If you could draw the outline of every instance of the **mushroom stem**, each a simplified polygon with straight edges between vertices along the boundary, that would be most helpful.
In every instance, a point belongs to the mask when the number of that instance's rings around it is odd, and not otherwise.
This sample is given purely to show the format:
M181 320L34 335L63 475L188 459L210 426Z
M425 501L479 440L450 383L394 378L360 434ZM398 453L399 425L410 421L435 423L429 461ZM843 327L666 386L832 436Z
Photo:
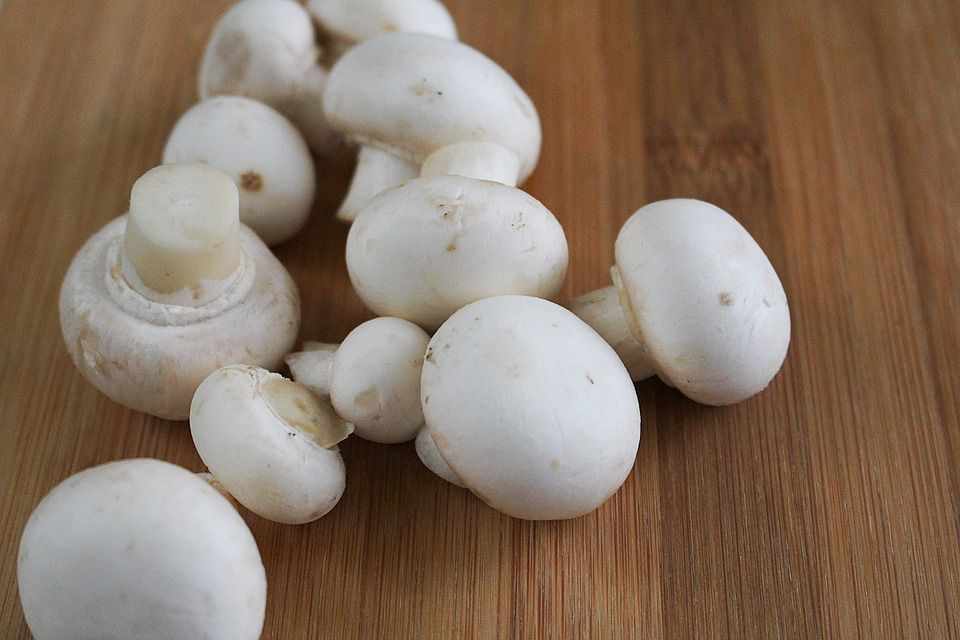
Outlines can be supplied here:
M591 327L613 348L625 365L633 380L638 381L656 374L646 355L644 344L631 332L627 316L630 311L622 306L617 286L610 286L583 295L573 300L569 306L570 310Z
M133 186L120 260L122 273L129 285L146 298L159 303L198 307L218 297L232 284L243 262L243 253L240 246L239 199L237 187L227 175L204 164L174 164L156 167L142 176Z
M418 175L419 166L396 155L372 146L361 145L359 149L357 165L347 194L337 213L337 218L345 222L352 222L359 212L369 201L382 192L402 184Z
M334 360L339 344L312 342L304 342L303 351L288 354L284 359L294 380L321 397L329 397L332 380L332 371Z
M512 187L517 185L520 169L520 162L518 156L510 150L498 144L490 142L461 142L442 147L430 154L424 161L420 172L420 176L455 175L498 182Z

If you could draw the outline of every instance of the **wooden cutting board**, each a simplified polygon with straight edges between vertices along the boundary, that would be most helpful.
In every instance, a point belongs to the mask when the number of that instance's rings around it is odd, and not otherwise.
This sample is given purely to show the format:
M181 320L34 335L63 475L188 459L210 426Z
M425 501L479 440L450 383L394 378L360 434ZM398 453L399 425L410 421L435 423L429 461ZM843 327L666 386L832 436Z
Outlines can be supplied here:
M793 341L784 369L765 393L735 408L700 407L655 380L638 384L644 431L635 470L621 491L595 513L570 522L513 521L424 471L410 445L380 446L352 438L343 448L348 467L348 491L332 514L309 526L281 527L245 513L268 567L269 597L265 638L844 638L960 637L960 25L960 5L955 0L645 1L449 0L463 39L505 66L538 104L545 134L542 159L526 189L552 209L566 229L572 255L565 296L605 285L617 228L640 204L672 195L707 199L731 211L764 247L784 281L792 308ZM16 546L30 510L50 488L76 470L119 458L150 455L200 470L186 425L153 419L116 406L79 377L61 343L56 309L58 288L72 255L89 235L124 210L133 179L158 163L165 138L178 116L195 100L197 59L224 0L6 0L0 11L0 624L3 638L28 639L16 593ZM304 339L338 340L369 315L349 287L344 264L345 228L331 217L350 173L349 159L319 164L321 189L309 227L277 252L302 288Z

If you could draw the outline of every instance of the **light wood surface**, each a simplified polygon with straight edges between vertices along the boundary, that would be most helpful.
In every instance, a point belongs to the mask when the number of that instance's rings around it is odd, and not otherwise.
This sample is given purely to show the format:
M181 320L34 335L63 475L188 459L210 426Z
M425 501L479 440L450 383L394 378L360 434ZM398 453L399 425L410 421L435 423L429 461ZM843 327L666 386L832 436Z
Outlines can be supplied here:
M411 445L380 446L352 438L343 448L348 467L348 491L334 512L309 527L283 527L246 514L268 567L269 597L265 638L941 638L960 637L960 65L960 6L955 0L649 1L448 0L464 41L485 52L511 72L539 106L545 139L540 166L525 188L554 211L568 234L572 258L565 296L605 285L618 225L642 203L669 196L696 196L732 211L766 250L785 284L791 303L794 337L785 367L766 392L736 407L699 407L655 380L639 384L644 429L636 467L623 489L597 512L571 522L533 523L511 520L421 469ZM87 236L124 210L133 180L157 162L175 118L194 101L197 58L224 0L6 0L0 14L0 637L29 638L16 595L17 539L32 508L50 488L76 470L119 458L150 455L200 470L186 426L150 418L116 406L84 381L71 364L60 339L55 300L68 262ZM344 261L346 229L331 216L350 172L349 163L320 164L321 191L309 228L277 252L303 290L303 338L335 341L368 316L347 282Z

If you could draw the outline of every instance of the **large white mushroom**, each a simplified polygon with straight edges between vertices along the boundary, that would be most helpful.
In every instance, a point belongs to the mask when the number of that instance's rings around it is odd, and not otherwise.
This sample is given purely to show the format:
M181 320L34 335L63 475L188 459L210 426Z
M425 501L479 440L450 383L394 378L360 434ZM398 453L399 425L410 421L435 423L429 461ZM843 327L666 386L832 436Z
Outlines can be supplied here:
M279 244L293 236L306 222L313 204L316 180L314 163L306 143L295 127L281 114L263 103L239 96L217 96L200 102L182 115L169 136L163 154L163 163L205 163L222 171L232 178L239 189L241 222L249 226L269 245Z
M525 296L498 296L471 303L453 314L432 337L426 353L421 382L421 398L429 437L454 476L490 506L513 517L538 520L572 518L594 510L620 488L632 468L639 444L640 416L636 393L629 375L616 353L600 336L569 311L549 301Z
M58 485L41 501L28 520L20 542L17 570L20 599L27 623L35 640L57 640L66 638L164 640L174 639L255 640L261 636L266 602L266 576L255 540L234 507L203 479L179 467L159 460L135 459L109 463L80 472Z
M478 51L459 42L424 34L392 33L367 40L348 51L331 70L324 95L324 111L331 126L360 147L357 166L350 189L337 216L349 222L372 197L419 174L425 160L429 175L450 174L498 180L512 186L524 181L537 164L541 142L541 128L537 111L529 97L501 67Z
M610 269L614 285L585 295L572 302L571 309L601 334L612 345L630 369L635 381L655 374L696 401L716 406L739 402L763 390L780 369L788 350L791 323L786 295L772 264L748 232L726 211L705 202L689 199L672 199L645 205L629 218L618 235L615 248L616 265Z
M412 440L424 423L420 400L420 374L429 336L416 324L397 318L375 318L360 325L350 332L341 344L306 343L304 351L288 355L286 361L295 380L322 397L329 396L336 413L354 425L357 435L365 439L382 443L396 443Z
M238 190L228 176L206 165L163 165L148 172L133 185L129 215L114 220L91 238L76 255L62 285L59 304L62 333L74 363L91 383L112 399L128 407L168 419L186 419L194 391L208 374L227 363L244 363L271 368L277 366L294 343L300 325L299 296L293 280L260 239L239 222Z
M503 294L520 294L548 298L555 296L563 283L568 261L568 248L562 227L546 207L522 190L498 183L457 176L419 178L380 194L364 207L349 230L346 251L347 266L354 288L366 305L378 315L396 316L434 329L459 308L478 299Z
M288 524L301 524L321 518L336 505L345 490L346 477L344 463L336 445L352 433L352 426L338 417L328 403L319 399L305 387L264 369L241 365L231 365L213 372L198 388L191 404L190 417L191 434L198 452L216 480L243 505L264 518Z

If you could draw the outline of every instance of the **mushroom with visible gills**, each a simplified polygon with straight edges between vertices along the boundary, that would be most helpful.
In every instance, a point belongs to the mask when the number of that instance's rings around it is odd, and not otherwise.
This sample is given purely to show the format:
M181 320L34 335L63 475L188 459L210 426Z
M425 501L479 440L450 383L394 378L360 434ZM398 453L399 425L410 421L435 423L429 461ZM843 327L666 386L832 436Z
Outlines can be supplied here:
M238 187L240 196L240 220L254 230L266 244L273 246L289 239L303 227L307 220L313 204L316 180L314 163L306 143L295 127L281 114L265 104L240 96L217 96L198 103L181 116L168 138L163 155L164 164L205 163L229 175Z
M324 114L332 127L360 146L357 165L350 189L337 216L350 222L371 198L414 177L426 163L428 175L454 175L497 180L512 187L526 179L537 164L541 142L541 128L537 111L529 97L501 67L479 52L459 42L424 34L392 33L367 40L347 52L332 69L324 92Z
M252 366L230 365L214 372L199 386L191 404L190 427L194 443L201 458L219 483L246 508L269 520L289 524L307 523L322 517L335 506L344 492L346 480L345 469L337 444L350 435L354 427L338 417L326 401L320 400L305 387L274 373Z
M763 390L780 369L788 350L791 324L786 294L773 266L750 234L728 213L712 204L692 199L672 199L643 206L626 221L617 238L615 248L616 265L610 269L614 285L579 297L571 305L572 310L601 334L615 348L636 381L654 374L696 401L713 406L737 403Z
M350 332L341 344L306 343L302 352L290 354L285 358L294 379L322 397L329 396L336 413L354 425L356 434L364 439L382 443L397 443L412 440L424 423L420 400L420 378L423 360L429 337L418 325L398 318L375 318L360 325Z
M629 374L613 349L594 331L568 310L543 299L523 296L497 296L469 304L452 315L432 337L426 353L421 382L421 396L427 431L443 461L465 486L492 507L513 517L536 520L573 518L594 510L619 489L633 466L640 438L640 416L637 396Z
M133 409L168 419L186 419L193 393L206 376L226 363L242 363L275 368L296 340L300 320L299 295L292 279L261 240L239 221L239 198L236 186L228 176L210 166L198 165L163 165L146 173L132 187L129 214L114 220L92 237L75 256L62 286L59 305L62 334L73 361L87 379L111 399Z
M18 587L24 615L33 637L39 640L74 638L136 638L140 640L198 639L221 640L255 640L261 636L266 602L266 575L254 538L235 508L203 479L184 469L159 460L135 459L109 463L77 473L55 487L32 512L21 537L17 566Z
M498 183L457 176L439 176L416 179L376 196L360 213L348 233L346 256L349 275L354 288L367 307L379 315L400 317L432 330L462 306L485 297L510 293L549 298L557 294L564 281L568 260L568 248L562 227L548 209L524 191Z

